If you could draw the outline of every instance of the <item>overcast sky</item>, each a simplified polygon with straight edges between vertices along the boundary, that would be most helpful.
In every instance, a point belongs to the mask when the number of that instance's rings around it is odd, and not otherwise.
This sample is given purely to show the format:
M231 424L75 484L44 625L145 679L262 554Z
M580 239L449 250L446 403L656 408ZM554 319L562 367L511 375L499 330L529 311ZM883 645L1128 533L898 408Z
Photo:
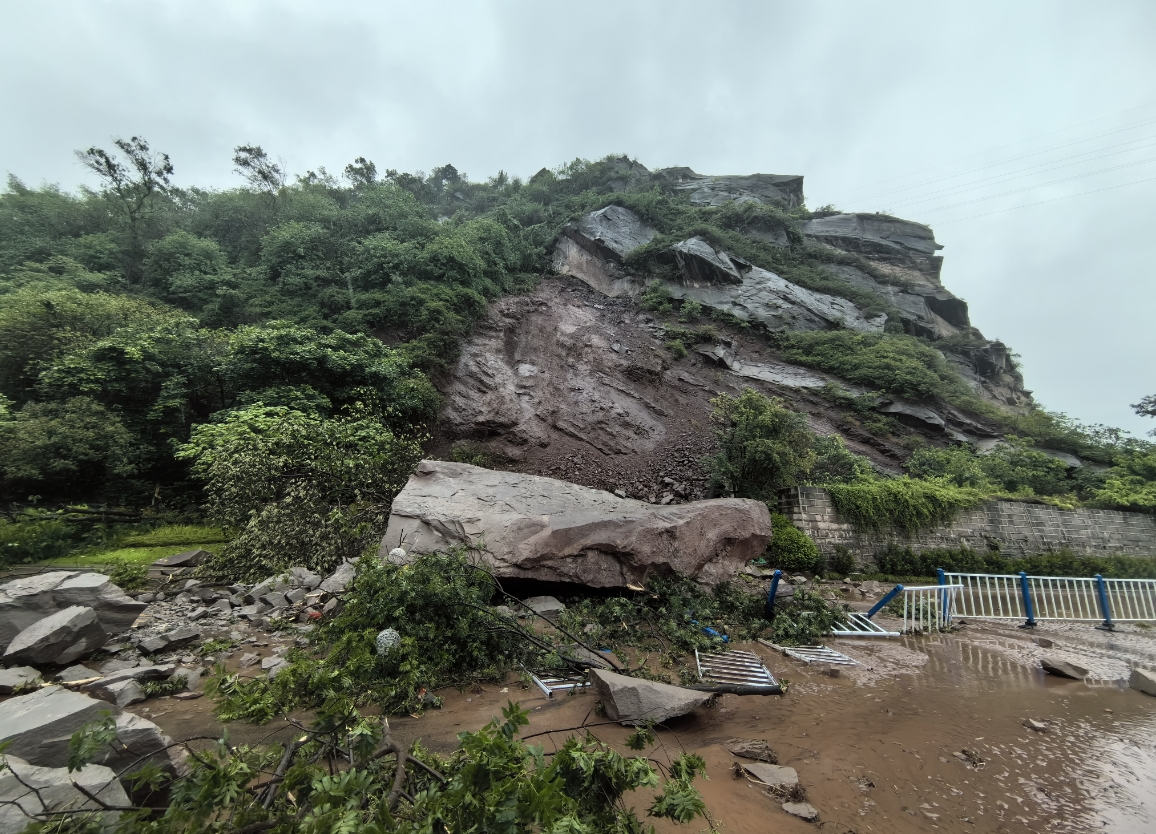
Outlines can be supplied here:
M0 167L31 184L54 182L70 188L88 180L71 152L122 135L141 135L172 156L179 185L236 186L230 152L237 143L258 143L297 173L322 165L335 172L361 154L383 169L424 170L449 162L478 180L502 170L522 176L577 158L627 152L651 168L685 164L700 172L803 174L810 207L833 203L843 210L885 211L933 225L945 250L944 284L969 302L973 321L990 338L1001 338L1021 355L1027 383L1044 407L1144 433L1154 422L1134 416L1127 405L1156 390L1156 232L1156 2L1133 2L867 2L676 2L347 2L0 0Z

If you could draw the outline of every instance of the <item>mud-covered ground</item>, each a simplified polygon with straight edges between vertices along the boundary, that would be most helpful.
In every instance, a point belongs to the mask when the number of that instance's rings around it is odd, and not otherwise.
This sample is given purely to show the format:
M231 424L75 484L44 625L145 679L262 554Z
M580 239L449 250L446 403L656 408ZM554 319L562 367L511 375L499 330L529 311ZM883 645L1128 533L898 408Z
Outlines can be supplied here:
M1128 689L1125 680L1132 665L1156 666L1156 637L1148 629L1124 625L1112 634L1081 624L1044 624L1029 632L1007 623L970 621L951 634L880 639L837 639L827 643L859 662L830 677L828 669L808 666L760 644L736 646L760 654L777 678L790 682L785 697L723 695L710 707L668 724L649 754L662 763L682 748L700 753L707 761L709 780L699 783L714 823L723 831L925 832L931 830L974 832L1148 832L1156 830L1156 699ZM547 699L512 676L507 683L464 692L442 692L444 707L417 718L390 718L394 736L446 753L454 749L458 732L481 728L511 699L530 708L531 725L523 732L550 752L575 728L586 726L599 738L625 752L627 730L597 717L593 693ZM732 737L768 740L782 764L795 768L819 819L812 824L788 815L762 787L731 772L737 760L722 744ZM136 707L177 739L220 732L208 697L186 702L162 697ZM287 724L230 725L230 737L238 742L274 741L293 732ZM1055 678L1038 668L1043 653L1087 666L1092 673L1087 682ZM243 650L267 656L278 647L278 639L263 637ZM1027 718L1047 725L1042 733L1025 727ZM660 831L699 830L697 826L659 826ZM633 804L644 809L648 798L637 795ZM239 650L226 663L235 669Z

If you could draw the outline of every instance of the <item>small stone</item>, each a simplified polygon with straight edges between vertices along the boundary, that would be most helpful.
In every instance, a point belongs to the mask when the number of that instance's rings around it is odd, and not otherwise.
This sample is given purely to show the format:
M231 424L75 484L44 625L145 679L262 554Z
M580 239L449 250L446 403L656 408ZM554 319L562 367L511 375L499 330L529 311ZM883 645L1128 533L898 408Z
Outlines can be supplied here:
M548 617L553 617L565 609L565 605L555 597L551 596L537 596L525 600L522 602L536 614Z
M154 597L154 602L163 602L166 598L166 594L163 592L157 592Z
M1048 726L1043 722L1029 718L1022 722L1024 727L1040 733L1046 732Z
M291 604L301 603L305 599L306 591L301 588L297 588L290 591L285 594L285 599Z
M213 607L221 611L226 614L232 614L232 604L229 599L224 598L220 598L213 603Z
M0 669L0 695L10 695L18 688L31 684L41 678L40 672L31 667L21 666L4 669Z
M1033 641L1036 645L1042 648L1051 648L1055 645L1053 641L1049 639L1041 637L1036 637Z
M187 591L198 587L202 584L199 580L193 579L188 579L184 585L182 590Z
M246 669L252 667L260 662L260 656L254 653L244 653L238 661L238 669Z
M199 607L191 610L185 617L190 621L196 621L202 618L208 614L209 609L205 607Z
M798 774L794 768L765 763L743 764L743 770L764 784L773 787L791 787L799 784Z
M1064 660L1053 657L1044 656L1041 660L1041 667L1050 674L1077 680L1082 680L1089 674L1089 670Z
M185 691L176 693L172 697L176 700L191 700L199 698L204 695L204 691Z
M817 819L819 815L817 810L809 804L804 802L784 802L782 805L783 810L790 814L796 816L809 822Z
M151 593L142 593L136 597L137 602L149 603L153 602L155 598L155 595Z
M759 739L748 739L732 738L723 743L725 748L733 754L745 758L774 765L778 764L777 756L770 746L767 741Z

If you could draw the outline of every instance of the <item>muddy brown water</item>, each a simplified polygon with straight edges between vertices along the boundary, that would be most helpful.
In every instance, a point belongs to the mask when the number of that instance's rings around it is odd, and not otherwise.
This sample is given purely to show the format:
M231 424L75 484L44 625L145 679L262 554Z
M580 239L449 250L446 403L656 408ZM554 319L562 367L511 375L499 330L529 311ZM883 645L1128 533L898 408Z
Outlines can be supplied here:
M971 832L1116 832L1126 834L1156 831L1156 699L1111 683L1092 685L1050 677L1015 656L1027 641L995 632L829 643L862 662L834 678L762 646L741 646L762 655L777 678L791 681L785 697L721 696L712 707L670 723L647 754L662 763L682 749L699 752L707 762L709 780L698 783L715 825L724 832L921 832L933 830ZM458 732L481 728L511 699L530 709L531 725L523 731L550 752L563 742L569 729L586 724L598 738L625 752L627 729L607 724L594 713L595 697L590 692L548 700L512 679L507 685L486 685L481 692L443 692L445 707L418 718L390 718L393 734L405 743L420 738L427 747L446 754L456 747ZM730 737L767 739L783 765L794 767L820 820L810 824L784 813L777 801L752 781L732 775L735 758L722 745ZM151 717L177 738L218 733L207 697L189 703L158 699ZM281 741L293 732L290 726L232 724L228 731L235 742ZM704 825L658 825L660 831L700 831ZM1043 734L1022 726L1030 718L1048 724ZM641 794L627 799L643 814L649 799ZM956 756L965 749L983 764L977 767Z

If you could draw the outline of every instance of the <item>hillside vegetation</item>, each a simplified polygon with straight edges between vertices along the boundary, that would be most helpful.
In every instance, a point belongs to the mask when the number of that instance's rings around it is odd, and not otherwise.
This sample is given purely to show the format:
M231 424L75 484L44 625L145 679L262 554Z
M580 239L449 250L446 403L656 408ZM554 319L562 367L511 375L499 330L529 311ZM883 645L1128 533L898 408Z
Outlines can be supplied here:
M172 160L135 138L78 153L101 185L72 194L50 185L33 188L13 176L0 199L0 497L8 511L0 526L0 561L28 561L110 543L110 524L209 523L229 528L232 541L219 555L218 569L254 574L304 560L322 570L373 541L439 410L439 395L431 380L448 371L462 341L493 299L530 290L546 271L548 247L568 220L614 202L628 207L654 226L659 236L628 258L628 268L654 276L671 267L661 254L674 241L696 234L803 287L848 299L869 313L891 313L890 302L822 267L853 264L882 284L894 280L861 258L806 242L798 228L809 212L748 203L701 208L624 158L573 162L525 181L502 173L477 183L447 164L427 174L381 171L361 157L335 176L321 168L292 178L259 146L239 146L232 161L241 185L217 191L181 184ZM1147 511L1156 508L1156 455L1150 445L1043 411L1015 415L978 401L933 345L890 324L884 333L823 332L766 334L788 359L910 400L954 402L1024 438L997 455L979 456L968 450L916 450L908 480L882 485L865 474L846 479L844 506L903 520L899 493L1044 496L1072 506L1079 502ZM741 461L719 471L733 493L763 497L773 488L813 478L811 465L832 467L831 456L794 450L801 463L768 480ZM1113 468L1072 474L1027 447L1034 441ZM789 245L771 246L742 233L752 228L780 230ZM697 313L685 302L665 307L672 328Z

